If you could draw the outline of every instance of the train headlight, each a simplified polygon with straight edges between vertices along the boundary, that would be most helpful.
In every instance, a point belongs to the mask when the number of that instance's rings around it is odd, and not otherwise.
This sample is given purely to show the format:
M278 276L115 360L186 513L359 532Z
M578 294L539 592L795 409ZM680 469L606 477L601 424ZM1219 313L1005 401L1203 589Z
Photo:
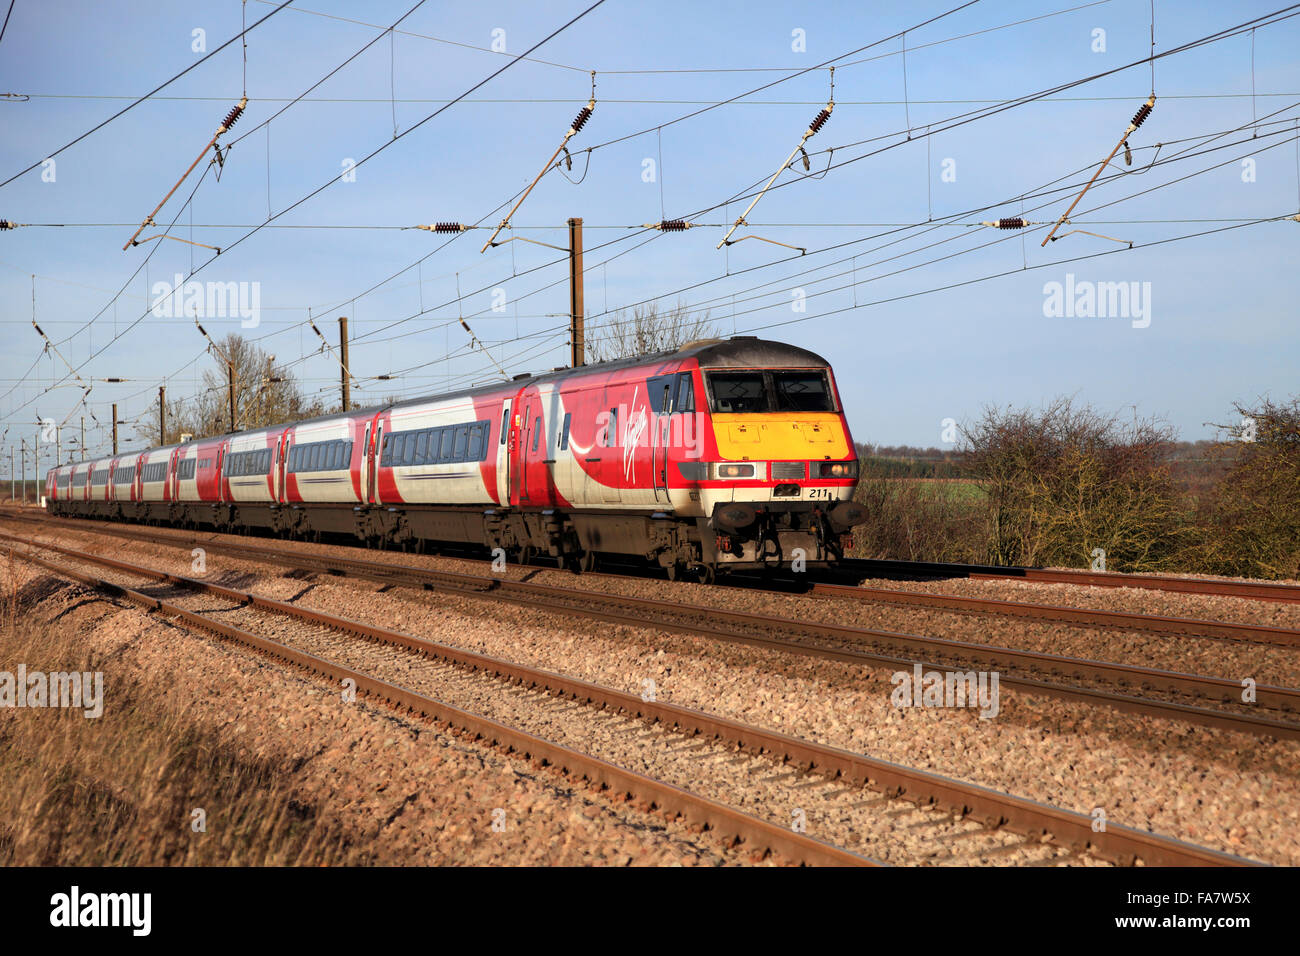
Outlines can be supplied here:
M818 475L822 478L856 478L858 474L858 464L857 460L834 462L824 461L819 463Z
M751 462L714 462L709 465L709 479L714 480L744 480L761 479L765 477L765 468L761 468L761 463Z

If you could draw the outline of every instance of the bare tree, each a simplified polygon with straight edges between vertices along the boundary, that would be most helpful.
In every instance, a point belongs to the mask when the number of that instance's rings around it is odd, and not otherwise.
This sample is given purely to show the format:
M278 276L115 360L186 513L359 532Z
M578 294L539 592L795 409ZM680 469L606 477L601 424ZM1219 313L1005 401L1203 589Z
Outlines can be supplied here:
M167 402L167 426L165 442L175 442L183 432L200 438L291 421L320 414L326 410L319 401L307 401L291 373L282 365L277 365L273 357L234 332L221 340L212 351L214 367L204 370L199 392L191 398ZM158 408L154 403L142 417L139 429L154 442L159 435ZM230 427L229 368L233 364L236 428Z
M594 363L672 350L693 341L717 337L719 333L708 312L695 313L680 299L674 306L663 311L654 303L634 307L630 315L624 310L618 311L608 323L588 331L586 335L586 356L588 362Z

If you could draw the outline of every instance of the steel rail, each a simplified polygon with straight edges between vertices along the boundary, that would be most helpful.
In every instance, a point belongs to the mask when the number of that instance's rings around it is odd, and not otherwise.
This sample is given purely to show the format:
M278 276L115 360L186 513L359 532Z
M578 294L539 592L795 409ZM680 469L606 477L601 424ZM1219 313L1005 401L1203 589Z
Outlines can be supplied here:
M1062 583L1082 586L1123 587L1215 596L1226 596L1287 603L1300 603L1300 585L1255 581L1239 581L1215 578L1197 578L1131 573L993 566L895 560L852 559L841 563L837 569L870 577L893 573L925 578L960 577L977 580L996 579L1015 579L1038 583Z
M1118 629L1128 629L1296 648L1300 648L1300 629L1226 621L1085 608L882 588L816 583L810 592L821 597L850 599L873 603L940 608L1028 618L1036 620Z
M1300 739L1300 723L1057 682L1063 678L1102 682L1238 703L1244 686L1238 681L869 628L809 622L687 604L402 565L313 555L243 543L204 542L196 538L191 543L231 556L421 590L436 590L480 599L495 600L640 627L656 626L760 648L869 667L886 667L895 671L919 665L945 673L966 673L973 662L985 669L1027 667L1045 671L1055 680L1047 681L1026 675L999 672L1000 684L1030 693L1166 719L1181 720L1232 731L1286 739ZM1300 705L1300 689L1256 684L1254 706L1294 713ZM923 659L808 642L808 636L860 646L865 643L912 651L958 655L961 661ZM179 539L133 528L113 534L177 545ZM783 629L794 638L771 636Z
M91 587L253 649L269 657L288 663L335 682L353 679L356 691L401 712L408 712L447 725L493 745L590 784L613 799L641 800L670 819L681 818L721 837L726 842L749 845L757 853L775 852L801 864L841 866L880 865L878 862L754 816L698 794L570 748L326 659L188 610L127 587L71 569L33 554L20 553L16 556Z
M691 737L721 740L744 751L767 755L802 771L907 798L920 805L936 805L981 822L990 829L1004 828L1031 837L1049 833L1061 846L1090 851L1116 862L1166 866L1207 865L1254 865L1255 861L1111 822L1103 832L1095 832L1092 817L929 772L884 761L673 704L645 700L633 694L401 632L204 581L60 547L53 549L77 558L318 625L383 644L396 646L466 669L654 723ZM103 584L116 592L129 590L26 553L19 555L52 571ZM171 606L147 595L160 609ZM186 616L194 613L175 608Z

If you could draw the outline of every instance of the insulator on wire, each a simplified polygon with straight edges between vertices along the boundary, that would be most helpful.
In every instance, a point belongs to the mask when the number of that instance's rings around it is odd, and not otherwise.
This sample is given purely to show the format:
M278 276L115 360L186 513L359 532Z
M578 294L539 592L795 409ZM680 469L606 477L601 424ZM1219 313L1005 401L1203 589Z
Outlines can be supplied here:
M565 159L566 169L570 171L572 170L572 160L571 155L565 146L561 146L565 155Z
M1126 165L1131 166L1132 164L1132 150L1126 139L1124 146L1124 157Z
M0 231L7 230L12 230L18 228L19 224L13 221L5 220L0 220Z
M816 134L827 121L830 118L832 106L822 109L809 126L810 134Z
M233 107L228 113L222 123L220 129L221 132L228 131L239 119L247 103L247 99L243 98L240 103Z
M811 166L810 163L810 159L805 149L801 145L800 152L802 156L802 161L805 171L810 171Z
M983 221L980 225L1006 230L1012 230L1025 228L1032 224L1028 221L1019 217L1012 218L1003 218L996 221Z
M656 223L644 224L644 227L658 230L664 232L669 232L684 231L695 226L696 224L684 220L679 219L675 220L666 220Z
M593 106L589 105L582 108L571 125L571 130L572 134L579 133L592 114L593 110Z
M1154 95L1137 110L1130 124L1134 129L1139 128L1152 112L1154 107Z
M436 233L457 233L466 231L472 227L456 222L439 222L434 224L428 225L422 224L415 227L419 229Z

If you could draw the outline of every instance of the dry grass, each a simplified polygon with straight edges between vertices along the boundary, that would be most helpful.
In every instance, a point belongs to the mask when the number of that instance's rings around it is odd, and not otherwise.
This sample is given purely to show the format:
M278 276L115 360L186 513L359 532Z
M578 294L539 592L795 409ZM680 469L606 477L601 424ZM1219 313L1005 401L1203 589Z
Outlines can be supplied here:
M23 614L24 599L39 588L23 585L23 568L6 571L5 626L0 637L0 669L13 673L22 662L31 670L105 671L104 712L99 719L86 719L81 709L1 709L0 722L0 865L318 865L374 863L373 854L324 808L299 792L294 779L302 760L251 757L232 742L228 733L193 719L177 689L126 678L127 668L94 660L72 628L40 623ZM192 830L193 810L206 810L206 833Z

